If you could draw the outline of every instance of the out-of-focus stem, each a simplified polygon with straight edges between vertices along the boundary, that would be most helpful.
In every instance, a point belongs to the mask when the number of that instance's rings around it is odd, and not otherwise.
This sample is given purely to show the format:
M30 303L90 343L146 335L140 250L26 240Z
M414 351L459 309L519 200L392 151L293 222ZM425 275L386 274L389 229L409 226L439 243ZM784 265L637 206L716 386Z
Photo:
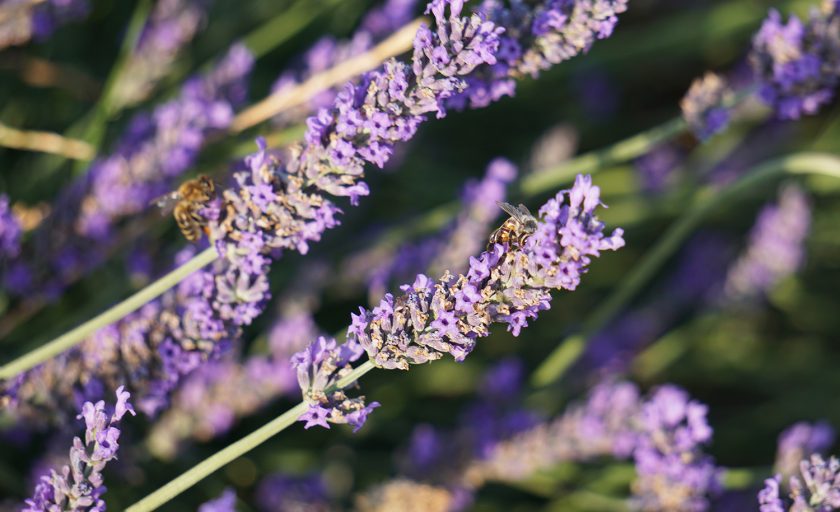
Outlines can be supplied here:
M529 196L556 188L573 180L578 173L589 172L593 169L599 169L636 158L645 154L662 142L677 135L687 128L683 118L679 117L670 120L660 125L619 142L606 148L590 152L569 160L553 168L537 171L524 178L521 183L520 190L523 195Z
M215 248L211 247L205 250L184 264L113 307L53 340L0 367L0 379L9 379L40 364L80 343L89 336L101 328L110 324L137 310L145 304L161 295L191 274L218 258Z
M758 165L737 182L722 190L707 186L699 191L687 211L670 227L636 267L625 277L621 284L584 322L579 332L564 339L532 374L532 383L537 386L545 386L559 379L565 372L581 355L593 335L606 326L649 281L707 215L716 209L768 182L785 175L816 174L840 178L840 158L830 154L814 153L797 153Z
M8 126L0 122L0 146L11 148L59 155L69 159L87 161L93 157L95 152L93 146L84 141L65 137L54 133L42 131L23 131Z
M339 0L328 0L320 1L305 0L297 2L289 9L258 27L241 40L255 58L259 58L294 36L329 8L337 4Z
M290 89L279 91L271 95L237 115L230 128L230 132L240 132L272 117L283 111L305 103L319 92L342 83L376 67L387 59L409 50L422 19L422 17L407 24L369 51L351 58L324 72L314 75L304 82Z
M165 504L223 466L250 451L290 426L307 410L308 406L305 402L301 402L265 425L207 458L203 461L145 497L128 508L126 512L145 512L154 510ZM325 390L328 394L334 390L344 388L353 383L374 368L373 362L366 361L338 382L336 386Z
M108 121L119 109L112 105L114 88L123 75L124 70L133 50L136 46L142 33L143 28L151 10L151 0L140 0L136 6L131 18L116 60L109 73L104 85L99 99L92 109L84 123L83 139L89 142L96 152L101 143ZM82 162L78 162L73 169L74 175L83 171L88 167Z

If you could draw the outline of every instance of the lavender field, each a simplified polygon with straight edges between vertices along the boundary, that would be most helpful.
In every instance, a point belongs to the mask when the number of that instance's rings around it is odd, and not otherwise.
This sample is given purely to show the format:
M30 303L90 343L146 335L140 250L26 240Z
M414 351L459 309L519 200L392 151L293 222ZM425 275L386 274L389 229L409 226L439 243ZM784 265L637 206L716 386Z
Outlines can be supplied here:
M129 0L0 0L0 511L527 512L822 512L840 509L840 371L840 39L840 0Z

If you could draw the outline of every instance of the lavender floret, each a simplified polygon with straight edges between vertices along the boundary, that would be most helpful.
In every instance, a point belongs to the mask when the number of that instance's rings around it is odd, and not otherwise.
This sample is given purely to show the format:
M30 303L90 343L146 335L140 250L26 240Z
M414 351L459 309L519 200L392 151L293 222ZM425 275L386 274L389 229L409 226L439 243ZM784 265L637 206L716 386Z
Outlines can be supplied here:
M777 116L783 119L797 119L803 115L813 115L833 98L840 74L840 20L835 2L825 2L822 11L814 11L805 23L794 15L784 24L778 11L772 9L753 41L753 49L750 57L758 84L760 98L775 110Z
M70 464L63 467L59 472L51 470L49 475L44 475L36 487L33 498L27 500L23 512L39 512L49 510L78 510L105 511L105 504L101 497L105 490L102 472L108 462L115 459L119 446L120 431L117 427L120 421L126 413L136 414L129 400L130 395L121 385L116 392L117 401L111 413L106 412L105 402L85 402L77 419L84 419L86 427L84 442L78 437L74 438L69 454Z
M681 102L682 114L689 128L702 142L722 131L728 126L730 119L730 104L732 100L733 93L724 79L713 73L708 73L701 78L694 81Z

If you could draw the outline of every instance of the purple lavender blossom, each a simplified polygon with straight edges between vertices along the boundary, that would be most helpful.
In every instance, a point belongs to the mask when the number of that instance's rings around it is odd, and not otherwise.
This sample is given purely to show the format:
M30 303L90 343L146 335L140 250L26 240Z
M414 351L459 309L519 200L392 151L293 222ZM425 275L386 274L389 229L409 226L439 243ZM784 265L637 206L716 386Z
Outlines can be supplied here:
M675 144L669 143L664 143L656 146L643 156L635 160L634 165L642 183L642 187L646 190L652 192L661 192L666 189L673 176L674 171L678 168L685 155Z
M254 61L244 46L233 46L218 66L203 76L193 78L185 84L179 97L157 107L152 114L141 113L134 117L113 154L95 161L87 173L62 193L52 214L35 233L33 244L27 244L8 272L6 286L15 294L48 298L57 296L66 285L105 260L108 253L107 247L113 245L121 222L147 209L150 201L173 188L177 180L194 164L203 143L209 134L227 127L233 118L233 108L244 100L243 88ZM92 244L98 248L91 252Z
M528 477L540 470L547 469L566 461L584 461L603 456L626 458L632 454L638 438L634 430L635 421L640 405L638 389L633 384L605 382L593 388L585 403L572 405L563 415L548 422L541 423L509 439L498 442L486 456L471 463L464 473L463 480L467 486L474 489L482 486L488 481L517 481Z
M355 509L359 512L381 512L395 510L406 510L406 504L411 503L410 510L421 510L425 512L449 512L462 509L458 505L457 497L450 490L401 478L387 481L379 485L375 486L356 496Z
M338 208L325 195L349 197L352 205L369 192L362 179L366 162L382 166L392 154L394 143L410 139L430 112L445 116L447 100L470 86L466 78L481 66L495 64L501 28L477 14L461 17L462 2L454 0L435 0L428 6L436 22L434 31L424 26L417 31L411 67L392 58L378 70L366 74L358 85L347 84L337 96L334 105L309 119L305 145L293 150L289 161L282 167L264 147L246 159L245 168L234 175L235 186L205 212L214 244L221 257L210 267L197 272L167 294L70 352L5 385L5 393L21 395L10 398L19 405L46 391L52 400L65 402L77 392L82 374L102 382L107 389L116 382L131 382L141 410L152 415L160 411L184 376L231 349L244 327L262 312L269 297L267 274L271 259L280 256L283 248L306 253L310 242L319 240L325 230L338 225ZM546 286L573 288L594 254L620 246L620 235L602 239L601 226L590 215L597 202L579 203L587 193L577 186L570 207L548 206L546 229L561 228L562 219L551 217L564 211L571 218L562 235L570 252L561 266L541 267L538 261L533 278L547 279ZM548 308L548 288L528 293L526 299L506 297L493 313L516 334L538 310ZM500 247L476 262L471 279L484 279L491 270L503 274L515 273L526 260L502 255ZM104 335L105 355L128 351L127 361L115 359L102 364L100 354L85 354L102 342L95 339ZM442 312L432 328L455 335L454 312ZM464 357L475 341L460 334L456 343L440 347ZM371 408L360 407L341 420L359 423ZM71 251L61 255L63 266L73 269L81 254ZM471 288L462 292L461 308L474 298ZM311 354L329 360L337 357L325 346L326 354ZM541 254L541 261L547 264L552 254ZM557 234L543 234L555 244ZM309 418L319 424L324 419Z
M20 221L11 210L9 198L4 194L0 194L0 262L4 263L10 259L15 257L19 254L22 229Z
M729 300L748 300L765 295L776 284L799 269L804 262L804 243L809 230L811 214L807 198L799 188L792 185L783 188L779 195L778 203L763 207L750 233L748 245L742 255L732 266L727 275L724 293Z
M685 391L672 386L663 386L643 405L640 414L639 438L634 453L637 477L633 485L634 501L641 510L667 510L702 511L708 509L708 496L716 494L721 490L720 473L712 459L702 453L701 448L711 440L712 430L706 422L707 407L690 399Z
M23 512L38 512L46 510L86 510L105 511L105 502L100 499L105 490L102 472L107 463L115 459L119 446L120 431L117 427L120 421L127 412L135 415L134 409L128 401L130 395L121 385L116 392L117 400L113 410L108 413L104 401L85 403L76 419L84 419L86 427L84 442L78 437L74 438L69 454L70 464L63 467L59 473L52 469L49 475L44 475L36 487L32 498L27 500Z
M512 96L516 90L514 78L524 75L535 77L542 71L589 50L596 40L610 37L617 23L617 15L625 11L627 7L627 0L585 0L572 2L561 0L545 0L532 6L523 2L510 2L509 8L503 0L483 0L480 10L488 19L506 28L501 38L497 62L479 69L477 73L469 78L470 89L450 102L459 109L468 106L473 108L485 106L505 96Z
M52 34L57 27L66 23L79 20L87 16L90 9L88 0L47 0L40 2L29 0L5 0L0 7L0 49L8 46L24 44L30 40L44 41Z
M783 23L779 12L772 9L760 30L754 37L751 58L756 78L759 84L759 97L774 109L778 117L785 119L797 119L802 115L813 115L833 98L840 70L840 20L837 15L837 6L835 2L824 2L823 11L814 11L805 23L795 16L791 16L787 23Z
M410 364L420 364L438 359L448 353L457 361L463 360L473 349L477 340L488 335L491 323L505 323L515 337L541 311L549 308L552 289L575 290L593 257L605 250L615 250L623 246L622 231L618 228L611 236L603 233L604 226L593 213L600 202L600 191L587 176L578 176L572 189L560 192L540 209L542 219L535 232L521 250L497 244L477 258L471 258L469 271L456 277L446 272L437 283L420 273L411 285L402 286L403 295L396 299L388 293L372 312L361 308L358 315L353 314L347 342L340 347L323 338L299 355L298 364L304 396L311 405L310 411L302 418L309 425L319 424L326 426L333 403L321 393L331 383L341 378L335 372L346 374L349 362L359 358L362 348L377 367L408 370ZM343 410L334 410L339 422L343 417Z
M724 79L713 73L708 73L701 78L694 81L680 104L683 116L690 130L702 141L706 140L725 129L729 123L730 118L729 105L732 100L733 93Z
M638 478L633 484L632 509L653 511L702 510L708 509L708 497L719 490L719 472L711 458L702 454L700 448L710 440L712 431L706 421L706 406L689 399L685 392L673 386L665 386L655 391L646 399L641 400L637 389L633 384L607 381L596 386L583 404L573 405L563 415L546 423L542 423L497 445L485 459L476 461L465 471L463 479L467 487L475 489L492 480L513 481L525 479L539 471L551 468L562 462L577 461L583 462L606 456L619 459L634 458Z
M840 461L832 456L828 461L818 454L814 454L809 458L802 460L799 467L799 475L791 476L788 481L789 494L784 495L781 476L777 475L765 481L765 486L758 494L759 507L761 512L802 512L815 511L824 512L840 509Z
M332 510L322 478L318 475L292 476L277 473L263 478L258 487L256 494L256 500L259 510L266 512L304 510L311 512L327 512Z
M220 496L199 506L198 512L236 512L236 494L234 490L227 487Z
M117 110L137 103L148 97L161 78L167 75L182 48L190 42L199 30L205 18L209 0L158 0L154 7L135 47L132 52L118 81L114 87L111 107Z
M821 454L834 443L836 435L835 430L826 422L817 422L812 424L805 422L800 422L791 426L780 434L774 470L784 480L796 475L801 461L806 459L815 454Z

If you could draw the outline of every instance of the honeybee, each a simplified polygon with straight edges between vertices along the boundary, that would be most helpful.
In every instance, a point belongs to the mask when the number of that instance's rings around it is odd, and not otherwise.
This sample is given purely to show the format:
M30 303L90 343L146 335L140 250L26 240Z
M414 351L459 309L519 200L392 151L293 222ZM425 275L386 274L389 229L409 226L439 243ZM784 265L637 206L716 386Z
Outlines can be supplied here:
M505 202L497 202L497 205L510 216L505 222L490 235L488 246L488 250L496 243L522 247L529 236L535 232L537 227L537 219L533 216L525 205L521 204L517 207Z
M185 181L177 189L154 200L154 204L165 211L172 209L175 220L182 233L187 240L193 242L199 239L208 221L200 214L200 210L216 197L216 186L213 180L204 175L195 178Z

